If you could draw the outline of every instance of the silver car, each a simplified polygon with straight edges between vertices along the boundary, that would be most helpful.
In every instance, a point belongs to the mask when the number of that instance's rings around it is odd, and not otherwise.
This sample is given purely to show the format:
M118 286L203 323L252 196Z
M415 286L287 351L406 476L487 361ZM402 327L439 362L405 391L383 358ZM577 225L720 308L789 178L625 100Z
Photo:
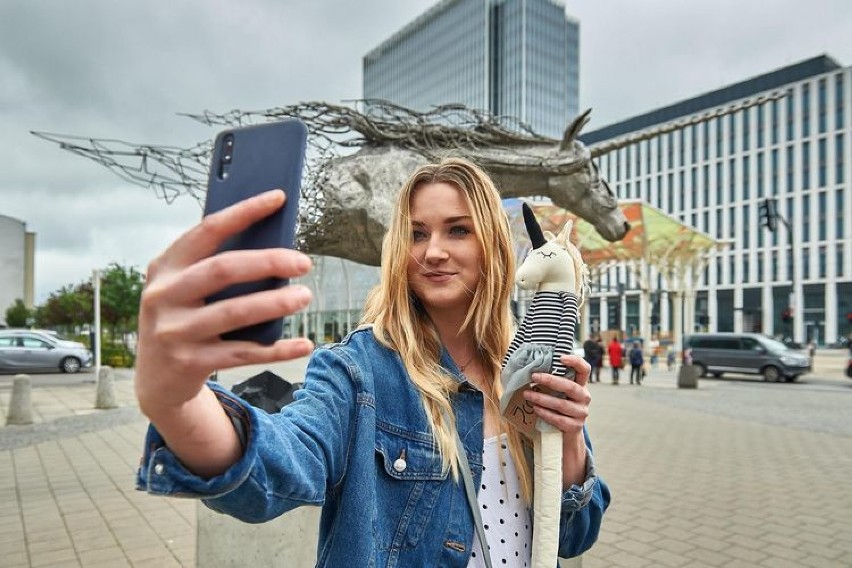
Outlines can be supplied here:
M0 373L41 371L54 372L58 370L67 373L76 373L82 369L91 367L93 360L92 352L82 343L66 340L54 334L30 330L0 330Z

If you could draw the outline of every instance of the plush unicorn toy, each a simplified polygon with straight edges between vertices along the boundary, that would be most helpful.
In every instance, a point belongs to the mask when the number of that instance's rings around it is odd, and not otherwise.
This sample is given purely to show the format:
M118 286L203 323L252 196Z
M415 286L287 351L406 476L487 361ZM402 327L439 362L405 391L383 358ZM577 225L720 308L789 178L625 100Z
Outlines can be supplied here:
M503 361L501 411L519 430L532 439L534 448L534 530L532 548L532 568L552 568L558 563L558 541L562 485L562 432L536 417L530 404L523 399L523 390L533 387L530 377L533 372L546 372L560 376L573 376L573 371L561 364L560 355L571 353L578 319L578 309L585 299L588 288L588 270L578 250L569 240L574 221L567 222L557 237L542 231L530 207L525 202L522 207L526 227L533 247L517 272L516 282L521 288L536 290L533 299Z

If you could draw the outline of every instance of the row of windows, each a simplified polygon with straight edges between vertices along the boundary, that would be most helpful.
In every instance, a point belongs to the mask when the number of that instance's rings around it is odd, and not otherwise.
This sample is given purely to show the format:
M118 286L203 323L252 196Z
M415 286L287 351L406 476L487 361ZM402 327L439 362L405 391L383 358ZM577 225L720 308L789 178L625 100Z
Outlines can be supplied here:
M706 207L753 198L776 197L784 193L791 193L816 187L822 189L829 185L839 186L845 183L847 162L845 135L840 132L831 139L825 137L818 140L815 153L810 142L803 142L798 148L790 144L782 152L777 149L717 161L700 167L695 166L623 183L611 183L618 194L625 198L642 198L671 213L684 209ZM619 179L617 166L605 157L600 166L607 180ZM610 175L615 168L615 177Z
M828 246L807 247L803 249L795 260L797 267L791 266L794 260L790 249L745 254L721 253L711 260L700 274L698 285L704 287L741 284L745 283L758 284L788 282L792 281L792 269L796 269L802 282L824 281L829 277L837 279L851 276L852 268L846 258L847 254L842 244L838 243L831 254ZM618 266L610 269L592 283L592 292L614 292L618 283L622 283L628 291L638 286L634 273L625 267ZM657 280L657 289L665 289L666 285L661 274L655 273L651 280Z
M829 131L829 106L833 115L832 127L836 132L846 128L846 120L843 73L838 73L834 78L836 94L830 106L825 94L827 78L817 80L821 95L816 109L817 129L811 129L811 106L809 95L810 90L807 82L801 86L801 106L797 114L795 91L780 100L774 100L763 105L742 110L723 117L718 117L704 123L690 126L619 150L615 155L616 178L622 179L622 165L625 178L701 163L791 141L826 135ZM786 109L783 117L778 110L783 101ZM785 141L781 137L782 118L785 132ZM801 132L795 132L797 123Z

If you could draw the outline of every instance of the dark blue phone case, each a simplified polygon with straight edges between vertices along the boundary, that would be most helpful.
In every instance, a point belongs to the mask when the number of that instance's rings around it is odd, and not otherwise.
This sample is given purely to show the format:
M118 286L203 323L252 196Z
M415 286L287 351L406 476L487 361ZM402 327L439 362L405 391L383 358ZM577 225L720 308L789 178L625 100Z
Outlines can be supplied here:
M307 139L307 127L299 119L287 119L280 121L232 129L220 133L216 138L210 169L204 215L218 211L267 190L283 189L287 196L285 205L273 214L225 241L218 252L234 250L263 249L280 247L293 248L298 217L298 205ZM222 334L222 339L247 340L269 345L282 337L282 319L278 318ZM233 297L281 287L287 284L287 279L272 278L259 281L232 285L206 298L207 304Z

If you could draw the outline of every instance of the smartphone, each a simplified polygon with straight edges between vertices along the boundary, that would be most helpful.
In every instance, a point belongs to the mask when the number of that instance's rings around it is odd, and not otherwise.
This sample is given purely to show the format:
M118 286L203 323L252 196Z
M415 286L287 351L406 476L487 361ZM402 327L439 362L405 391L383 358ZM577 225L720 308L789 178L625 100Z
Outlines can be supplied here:
M280 189L286 192L286 201L282 208L225 241L217 252L284 247L293 249L298 217L299 199L307 139L307 128L299 119L286 119L280 121L230 129L219 133L215 140L209 173L204 215L210 214L268 190ZM252 341L269 345L282 337L282 318L271 320L222 334L223 339ZM207 303L281 287L288 283L287 279L271 278L258 281L232 285L206 298Z

